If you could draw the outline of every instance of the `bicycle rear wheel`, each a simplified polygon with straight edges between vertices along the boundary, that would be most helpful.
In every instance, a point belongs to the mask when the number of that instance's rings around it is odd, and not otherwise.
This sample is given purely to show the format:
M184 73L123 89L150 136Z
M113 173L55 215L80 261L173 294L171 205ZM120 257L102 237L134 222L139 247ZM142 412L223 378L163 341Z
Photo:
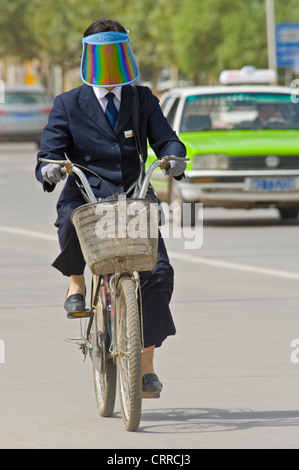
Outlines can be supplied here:
M140 422L141 412L141 342L140 327L139 310L137 301L135 283L128 277L123 277L119 280L116 298L116 333L118 349L117 362L117 366L119 385L119 394L122 417L125 426L128 431L135 431L138 427Z
M102 417L108 417L112 415L114 409L116 392L116 366L113 359L109 357L109 348L111 341L111 333L112 323L109 314L109 301L107 297L106 287L103 282L99 285L93 279L93 289L96 293L94 323L93 328L96 353L95 354L93 371L96 400L99 413Z

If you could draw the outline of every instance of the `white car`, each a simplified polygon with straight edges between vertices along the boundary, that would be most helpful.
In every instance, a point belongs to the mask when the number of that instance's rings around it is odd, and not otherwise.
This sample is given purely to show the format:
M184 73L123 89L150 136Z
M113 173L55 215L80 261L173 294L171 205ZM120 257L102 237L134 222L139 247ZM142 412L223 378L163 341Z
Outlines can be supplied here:
M180 181L169 179L168 202L176 201L193 203L200 202L206 207L241 208L276 207L283 218L298 216L299 208L299 104L293 88L264 85L229 85L223 86L177 88L166 92L161 99L161 107L169 122L185 144L190 161L187 165L184 179Z

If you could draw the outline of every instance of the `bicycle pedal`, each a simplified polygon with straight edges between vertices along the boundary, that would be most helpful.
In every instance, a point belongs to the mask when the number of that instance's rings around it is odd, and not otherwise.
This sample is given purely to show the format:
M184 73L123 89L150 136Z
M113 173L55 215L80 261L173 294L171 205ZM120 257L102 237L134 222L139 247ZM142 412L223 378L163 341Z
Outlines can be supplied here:
M87 318L89 318L92 314L92 310L87 310L83 312L77 312L73 313L67 312L67 318L70 319Z
M142 392L141 394L141 398L144 399L149 399L156 398L154 399L160 398L160 392Z

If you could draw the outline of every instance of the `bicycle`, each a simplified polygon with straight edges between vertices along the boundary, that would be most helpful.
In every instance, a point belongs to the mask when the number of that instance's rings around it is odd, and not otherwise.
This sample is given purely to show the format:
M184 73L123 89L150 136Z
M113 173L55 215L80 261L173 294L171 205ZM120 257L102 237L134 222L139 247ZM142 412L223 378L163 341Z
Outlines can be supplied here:
M75 226L85 260L92 274L91 287L90 306L83 312L72 314L70 318L80 318L80 338L67 338L67 341L77 344L82 351L85 360L88 354L92 360L96 400L99 413L102 417L110 417L114 411L117 383L122 417L125 427L129 431L136 431L140 425L142 396L141 358L143 350L143 335L141 289L138 272L153 269L156 263L158 243L158 208L156 204L145 198L152 174L156 168L167 168L170 161L179 157L167 156L160 160L156 160L145 173L136 198L127 198L121 195L117 199L109 198L99 201L95 196L83 171L84 167L74 164L69 160L54 160L39 158L44 162L61 164L63 173L74 173L79 179L79 186L86 203L74 210L71 220ZM139 216L139 229L143 231L143 237L136 237L136 229L133 223ZM159 394L147 394L146 398L158 398ZM131 234L128 229L131 223Z

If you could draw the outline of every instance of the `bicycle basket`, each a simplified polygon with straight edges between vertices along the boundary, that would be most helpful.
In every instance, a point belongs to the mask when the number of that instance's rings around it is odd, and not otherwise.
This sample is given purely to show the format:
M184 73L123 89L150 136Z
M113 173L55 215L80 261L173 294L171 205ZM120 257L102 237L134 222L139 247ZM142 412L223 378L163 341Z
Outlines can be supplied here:
M158 205L146 199L131 199L119 198L118 200L102 201L81 206L74 210L71 219L77 233L84 258L92 273L98 275L103 274L123 272L144 271L153 269L156 264L158 243Z

